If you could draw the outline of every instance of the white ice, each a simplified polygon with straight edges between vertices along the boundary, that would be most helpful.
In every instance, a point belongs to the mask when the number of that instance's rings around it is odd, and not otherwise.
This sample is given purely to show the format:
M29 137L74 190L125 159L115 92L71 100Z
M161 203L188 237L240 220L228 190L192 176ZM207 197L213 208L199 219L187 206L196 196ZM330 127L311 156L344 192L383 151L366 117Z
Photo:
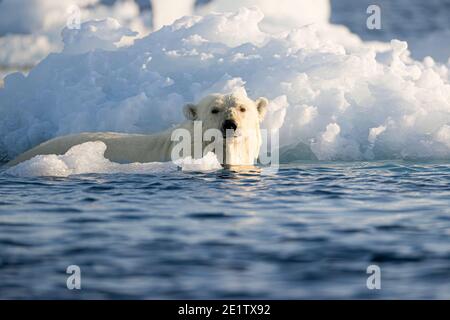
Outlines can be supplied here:
M185 17L137 41L132 46L116 48L117 36L104 37L109 33L117 35L118 24L103 22L101 44L97 37L88 37L90 29L81 27L81 36L92 41L82 52L51 54L26 76L16 73L5 78L5 87L0 90L0 157L10 158L52 137L84 131L108 131L150 133L164 129L183 120L182 105L192 102L211 92L228 92L237 88L245 89L251 97L265 96L270 99L269 111L263 127L280 131L281 145L299 149L291 160L310 158L312 154L320 160L427 159L450 159L450 83L449 64L442 64L429 57L421 61L411 59L406 42L394 40L386 44L364 42L347 30L325 23L294 27L281 32L263 31L260 26L264 21L264 13L256 8L242 8L234 12ZM66 38L78 31L65 29Z
M60 35L62 29L68 24L73 25L76 21L85 22L95 19L100 20L112 17L119 21L124 27L132 29L140 36L148 34L151 23L150 14L141 14L137 5L133 0L122 0L109 7L96 0L0 0L0 74L4 70L14 69L27 70L43 59L51 52L56 52L61 50L63 46ZM135 37L125 38L122 44L130 44ZM0 75L0 80L4 77Z

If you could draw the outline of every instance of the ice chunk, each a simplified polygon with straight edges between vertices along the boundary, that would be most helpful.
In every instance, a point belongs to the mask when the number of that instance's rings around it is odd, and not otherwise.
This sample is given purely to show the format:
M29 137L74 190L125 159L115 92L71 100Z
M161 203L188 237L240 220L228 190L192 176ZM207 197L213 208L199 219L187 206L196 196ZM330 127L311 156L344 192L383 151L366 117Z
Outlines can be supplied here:
M97 20L86 22L81 24L79 29L67 27L63 29L62 34L64 46L63 53L78 54L98 49L109 50L115 50L118 44L124 36L134 36L138 34L126 28L122 27L118 21L112 18L108 18L103 20Z
M85 131L106 131L148 133L163 130L183 120L182 109L184 104L197 101L210 92L229 92L240 90L254 99L264 95L270 102L263 128L279 131L280 143L294 161L295 156L328 160L391 159L450 159L450 146L447 142L446 126L450 125L450 77L449 66L429 58L422 61L412 60L406 42L393 40L382 50L377 46L348 37L345 32L335 39L333 31L324 36L327 26L310 25L275 34L260 30L260 25L263 20L262 9L244 8L235 12L185 17L137 41L133 45L110 51L96 50L78 54L52 54L32 70L28 76L17 74L6 77L4 89L0 89L0 158L12 158L25 150L53 137ZM95 35L89 49L103 47L102 33L82 28L79 36L83 39ZM117 39L106 32L109 45ZM305 156L307 150L315 154Z
M76 29L76 23L88 21L92 19L102 20L111 17L117 20L123 26L139 33L141 37L150 32L151 18L148 12L141 13L137 4L134 0L125 0L117 1L109 6L99 0L0 0L0 86L4 75L18 70L26 72L44 58L51 52L59 52L64 47L60 36L62 28L69 26ZM119 46L131 44L134 37L124 37Z
M242 7L258 7L265 16L262 26L263 30L274 31L282 31L288 29L299 27L310 24L325 24L329 22L331 11L331 6L329 0L317 0L313 1L305 0L242 0L238 1L220 0L214 0L199 9L199 13L208 13L212 11L217 12L226 12L235 11Z
M182 0L184 1L176 0L150 0L152 5L153 17L153 29L157 30L166 25L170 25L176 20L184 16L187 16L192 14L194 8L195 0Z
M437 131L436 136L436 140L444 144L448 147L450 147L450 125L444 125Z
M183 159L176 160L175 163L177 165L184 171L213 171L222 169L222 167L217 159L216 155L212 152L208 152L203 158L199 159L193 159L192 157L188 157Z

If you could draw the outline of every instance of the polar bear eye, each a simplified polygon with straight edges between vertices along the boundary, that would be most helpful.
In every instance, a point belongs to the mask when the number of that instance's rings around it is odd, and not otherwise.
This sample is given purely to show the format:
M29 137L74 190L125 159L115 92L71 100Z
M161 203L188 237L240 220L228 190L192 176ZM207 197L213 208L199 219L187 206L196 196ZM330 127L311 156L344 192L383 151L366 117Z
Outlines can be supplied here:
M246 112L246 108L244 107L240 107L240 111L242 112Z
M213 108L211 111L212 114L216 114L219 113L220 110L217 108Z

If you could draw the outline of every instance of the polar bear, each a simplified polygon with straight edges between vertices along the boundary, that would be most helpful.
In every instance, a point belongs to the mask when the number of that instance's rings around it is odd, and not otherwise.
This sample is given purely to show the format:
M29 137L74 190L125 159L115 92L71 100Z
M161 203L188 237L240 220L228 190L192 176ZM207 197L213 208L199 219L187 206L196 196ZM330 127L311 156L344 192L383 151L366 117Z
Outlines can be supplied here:
M268 102L266 98L262 97L253 101L242 93L233 93L229 94L211 94L204 98L197 104L187 104L184 108L184 114L187 120L175 127L162 132L150 135L107 132L95 133L82 133L55 138L41 144L27 151L8 163L8 166L13 166L37 155L52 154L64 154L73 146L89 141L103 141L107 146L105 157L113 162L124 163L138 162L143 163L157 161L161 162L174 160L175 148L181 143L174 133L182 131L189 133L192 138L196 136L196 128L200 128L202 138L200 142L191 138L192 154L180 154L179 157L192 156L197 158L203 156L208 151L212 151L219 155L218 160L225 165L253 165L257 159L261 145L260 124L265 115ZM205 134L213 129L220 133L220 137L222 149L207 150L211 143L203 139ZM195 143L200 143L202 152L195 157ZM218 139L215 135L211 141Z

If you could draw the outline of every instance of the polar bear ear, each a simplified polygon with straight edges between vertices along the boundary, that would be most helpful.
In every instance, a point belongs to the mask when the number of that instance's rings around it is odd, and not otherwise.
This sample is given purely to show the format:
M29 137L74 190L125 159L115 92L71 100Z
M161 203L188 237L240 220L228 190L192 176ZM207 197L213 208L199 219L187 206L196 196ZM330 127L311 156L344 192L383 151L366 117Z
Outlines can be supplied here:
M259 97L261 98L256 99L255 103L256 103L258 114L259 112L259 118L261 122L264 118L266 114L266 108L268 104L269 103L267 98L263 97Z
M189 120L193 120L197 119L197 106L194 104L189 103L184 106L183 110L185 117Z

